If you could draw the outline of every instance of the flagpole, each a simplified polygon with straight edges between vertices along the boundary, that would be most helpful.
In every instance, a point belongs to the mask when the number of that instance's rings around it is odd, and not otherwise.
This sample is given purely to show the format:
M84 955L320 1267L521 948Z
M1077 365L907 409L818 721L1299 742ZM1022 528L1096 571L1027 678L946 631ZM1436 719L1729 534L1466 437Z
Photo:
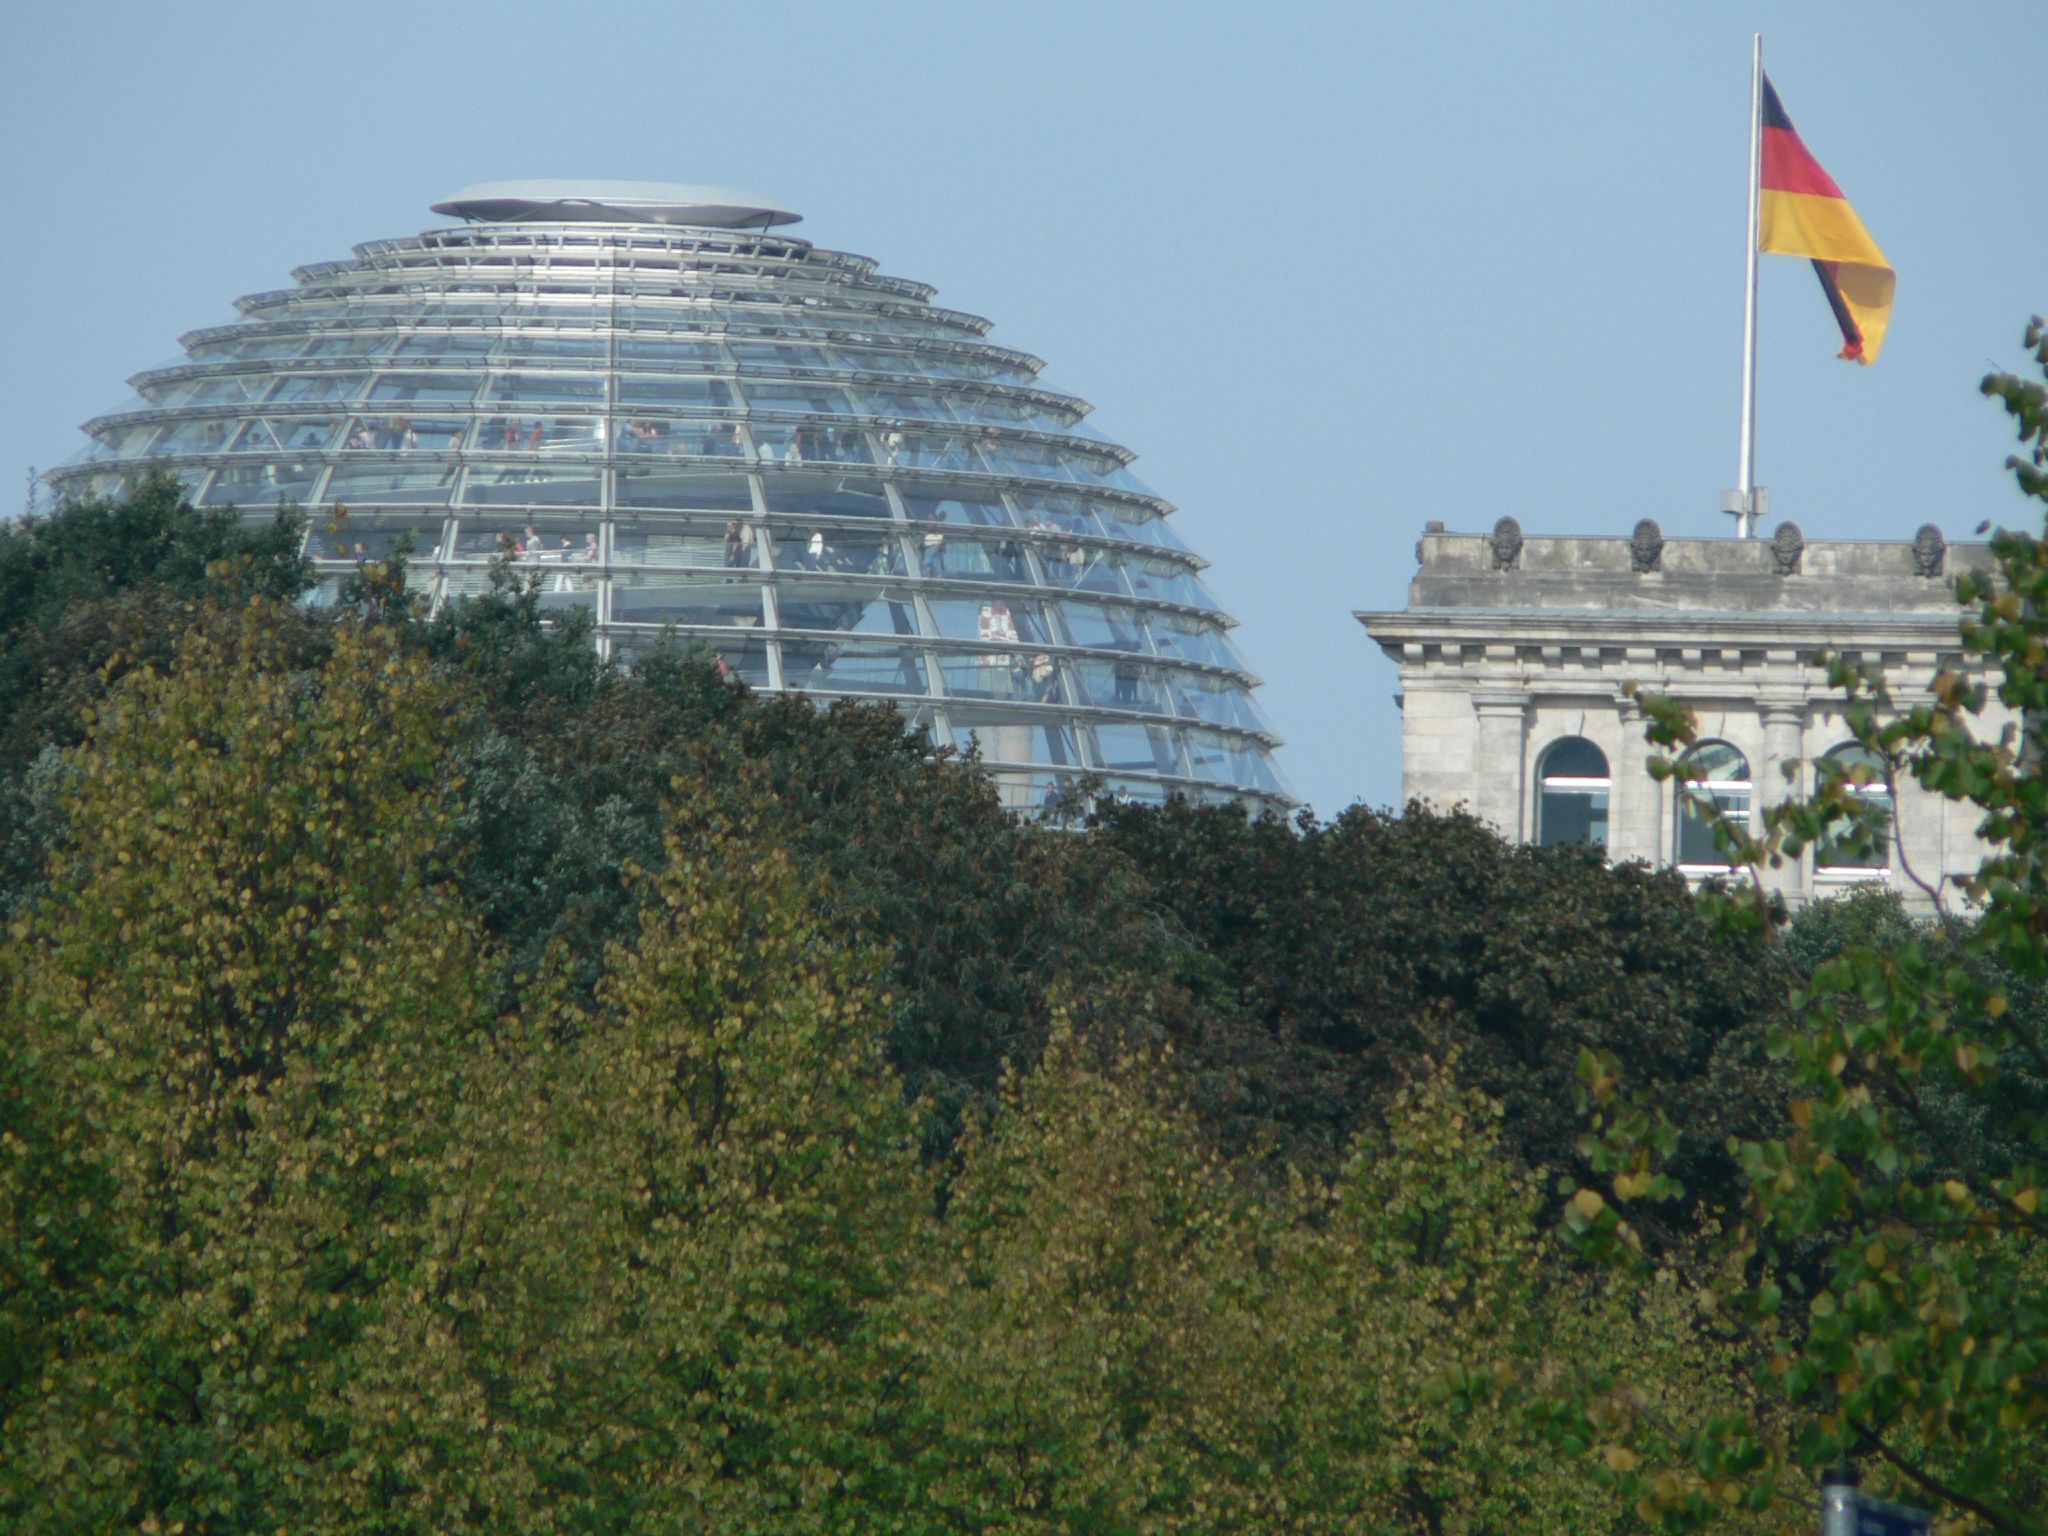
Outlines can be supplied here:
M1737 489L1723 496L1723 509L1736 517L1736 537L1753 538L1757 521L1768 507L1768 493L1755 485L1755 409L1762 72L1761 65L1761 33L1755 33L1752 42L1752 84L1749 123L1749 147L1743 365L1738 477Z

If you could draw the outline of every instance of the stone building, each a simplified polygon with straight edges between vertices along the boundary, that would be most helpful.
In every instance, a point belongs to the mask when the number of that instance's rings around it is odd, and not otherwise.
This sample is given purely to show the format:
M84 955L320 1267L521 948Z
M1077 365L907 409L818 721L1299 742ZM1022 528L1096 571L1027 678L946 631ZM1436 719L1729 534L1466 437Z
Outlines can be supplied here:
M1795 525L1781 523L1770 540L1668 539L1647 519L1628 537L1527 537L1506 517L1487 535L1425 530L1405 610L1356 615L1400 672L1404 798L1467 807L1516 840L1601 843L1615 859L1641 859L1703 878L1722 867L1710 832L1676 782L1653 779L1641 711L1623 691L1628 683L1681 700L1699 717L1701 794L1752 823L1763 806L1812 788L1816 758L1853 753L1839 700L1812 656L1824 648L1882 668L1901 705L1923 698L1938 671L1962 667L1952 575L1990 564L1985 545L1948 545L1931 525L1910 541L1805 542ZM1888 881L1922 912L1930 904L1908 872L1931 885L1979 864L1976 811L1902 785L1893 849L1877 858L1822 846L1772 877L1793 905L1863 882ZM1865 792L1888 803L1881 784Z

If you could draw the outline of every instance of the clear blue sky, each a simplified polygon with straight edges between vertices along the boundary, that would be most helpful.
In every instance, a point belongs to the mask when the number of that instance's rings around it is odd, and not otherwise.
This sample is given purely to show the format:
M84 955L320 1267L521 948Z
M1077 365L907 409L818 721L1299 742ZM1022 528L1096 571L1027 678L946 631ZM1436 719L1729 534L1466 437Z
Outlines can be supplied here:
M1396 677L1349 615L1401 604L1424 520L1479 530L1511 511L1529 532L1624 532L1646 514L1674 535L1720 535L1735 458L1749 32L1759 26L1785 107L1900 271L1895 321L1876 369L1835 362L1832 322L1804 263L1765 258L1759 478L1809 536L1905 537L1930 520L1954 536L2025 509L2000 473L2006 429L1974 385L1989 366L2017 366L2025 317L2048 306L2048 200L2039 189L2039 79L2048 5L1776 5L652 4L34 4L9 0L0 62L0 307L0 467L15 481L74 452L79 422L123 397L126 377L175 354L179 333L227 318L236 295L287 284L289 268L436 222L425 205L473 179L564 176L703 181L758 189L807 215L797 233L939 286L942 302L993 318L996 338L1049 359L1048 382L1090 399L1203 554L1286 745L1281 766L1319 811L1399 796Z

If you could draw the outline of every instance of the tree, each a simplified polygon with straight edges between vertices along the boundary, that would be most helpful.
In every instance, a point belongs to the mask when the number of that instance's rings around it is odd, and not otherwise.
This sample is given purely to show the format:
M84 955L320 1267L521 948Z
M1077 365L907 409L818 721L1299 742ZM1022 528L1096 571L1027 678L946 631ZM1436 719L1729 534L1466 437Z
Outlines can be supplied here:
M480 936L446 882L455 787L441 742L448 695L382 631L346 627L313 648L293 613L261 601L234 615L209 610L177 645L173 671L133 671L86 718L63 807L73 832L38 910L16 923L4 950L7 1082L0 1150L0 1291L8 1368L0 1384L0 1505L10 1529L58 1531L145 1522L214 1530L273 1529L282 1519L330 1528L391 1504L435 1475L431 1453L348 1406L365 1381L406 1369L373 1345L386 1304L434 1265L432 1211L460 1181L449 1127L480 1016Z
M1736 1480L1760 1498L1837 1459L1858 1458L1904 1493L1948 1511L1955 1529L2037 1536L2048 1529L2048 1211L2048 1037L2026 995L2048 974L2048 544L2031 534L1999 530L1991 539L1995 573L1958 579L1962 646L1991 679L1938 678L1930 701L1901 708L1878 677L1836 661L1830 678L1847 695L1850 730L1878 767L1824 768L1812 800L1772 810L1758 839L1724 828L1727 845L1752 867L1790 857L1823 838L1886 836L1854 786L1872 773L1979 807L1989 856L1958 893L1976 905L1974 922L1946 919L1939 939L1915 933L1848 945L1816 968L1770 1045L1789 1081L1779 1126L1735 1145L1747 1187L1724 1246L1728 1311L1786 1335L1771 1369L1796 1417L1794 1434L1779 1442L1743 1416L1664 1443L1661 1468L1632 1475L1631 1488L1670 1529L1694 1529L1712 1515L1715 1486ZM1653 1100L1631 1103L1617 1058L1588 1052L1581 1065L1595 1119L1590 1148L1606 1179L1575 1197L1570 1217L1594 1250L1624 1251L1631 1233L1622 1211L1675 1190L1657 1158L1672 1142L1669 1118ZM2016 422L2024 450L2008 463L2027 496L2048 501L2048 389L2010 374L1983 381ZM1713 898L1720 920L1768 944L1771 912L1754 888ZM1655 701L1652 739L1680 750L1692 744L1694 727L1682 708ZM1988 740L1973 724L1992 690L2019 723ZM2048 337L2036 319L2025 342L2048 374Z
M1578 1049L1625 1049L1641 1074L1683 1103L1683 1171L1700 1191L1733 1185L1722 1142L1748 1120L1764 1076L1759 1025L1780 1009L1791 971L1713 938L1679 876L1635 866L1610 867L1579 849L1515 847L1469 816L1412 806L1398 819L1353 807L1331 823L1250 821L1235 809L1170 806L1161 811L1109 811L1100 835L1134 862L1150 899L1185 937L1180 978L1199 1008L1175 1040L1204 1115L1233 1146L1272 1141L1333 1171L1342 1145L1376 1115L1419 1057L1453 1055L1466 1082L1505 1106L1502 1136L1525 1165L1572 1168L1580 1126L1570 1103Z
M84 711L103 696L109 683L136 666L167 664L174 639L192 621L203 596L234 609L252 597L289 598L311 586L310 569L298 553L301 523L287 511L261 527L246 527L230 509L197 511L172 475L152 474L129 486L122 496L66 503L52 515L29 517L0 526L0 917L18 909L40 889L40 865L62 830L53 810L60 768L55 751L79 741Z
M537 1487L537 1519L602 1530L681 1526L707 1532L834 1531L900 1514L901 1345L876 1321L932 1208L900 1082L885 1061L886 1022L873 953L846 944L821 922L788 856L760 827L687 805L669 830L667 861L641 911L637 941L614 951L593 1013L562 996L515 1044L528 1118L502 1124L515 1149L493 1209L479 1213L478 1267L456 1341L469 1378L485 1384Z

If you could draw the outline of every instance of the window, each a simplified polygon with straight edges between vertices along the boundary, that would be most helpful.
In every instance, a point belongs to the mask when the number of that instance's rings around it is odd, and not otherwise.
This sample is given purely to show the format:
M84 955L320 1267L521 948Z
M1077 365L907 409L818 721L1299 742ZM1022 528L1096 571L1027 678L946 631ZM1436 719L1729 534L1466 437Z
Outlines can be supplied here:
M1892 795L1885 781L1882 759L1860 744L1846 743L1827 752L1824 762L1834 765L1848 794L1872 813L1868 827L1843 825L1815 848L1815 864L1818 872L1869 875L1881 875L1890 868L1890 839L1893 816Z
M1611 783L1607 759L1597 747L1580 737L1567 737L1550 744L1540 762L1536 821L1538 843L1543 846L1587 844L1603 848L1607 845L1608 800Z
M1725 741L1707 741L1696 746L1681 763L1677 777L1676 848L1678 865L1686 868L1729 868L1727 857L1717 848L1713 821L1724 818L1735 830L1748 831L1752 791L1751 774L1745 755Z

